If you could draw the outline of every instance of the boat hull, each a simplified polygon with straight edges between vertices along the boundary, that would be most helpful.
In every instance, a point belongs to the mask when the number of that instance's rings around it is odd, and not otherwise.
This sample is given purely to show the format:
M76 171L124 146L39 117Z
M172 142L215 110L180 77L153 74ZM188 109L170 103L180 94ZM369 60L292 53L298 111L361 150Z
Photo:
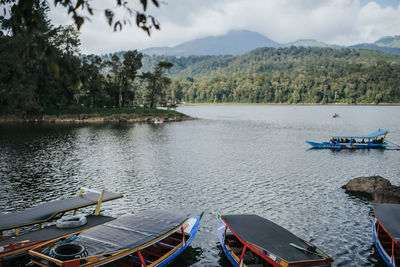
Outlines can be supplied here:
M372 224L372 229L373 241L380 255L387 265L391 267L396 267L396 265L393 265L391 262L391 257L387 254L382 245L378 237L378 235L376 231L378 221L375 217L374 220Z
M360 149L379 148L385 148L387 145L387 143L378 144L370 143L371 144L365 143L354 143L350 145L351 144L333 144L330 142L316 142L308 141L309 140L305 141L314 148L319 148L338 149Z
M223 236L225 229L226 226L224 222L220 219L219 218L218 227L218 239L219 237L220 244L225 254L233 266L239 267L239 263L238 262L231 254L226 246L224 242Z
M68 235L76 234L84 230L100 225L115 219L109 216L97 215L88 215L87 218L88 222L85 225L73 228L63 229L58 228L54 225L23 234L16 237L7 239L0 241L0 247L4 250L0 254L0 267L4 266L19 265L16 263L21 263L22 266L29 262L29 258L27 255L28 250L34 247L53 239ZM6 247L10 247L11 244L15 249L4 249Z
M196 217L189 218L188 221L189 226L185 229L185 233L189 234L190 238L187 240L185 245L184 245L168 257L161 262L154 266L160 267L165 266L175 259L178 255L179 255L190 245L194 238L197 232L199 225L201 217L200 216L196 216Z
M107 224L83 233L78 236L71 237L73 241L71 245L83 247L91 251L92 255L85 254L79 261L75 259L65 259L59 260L53 255L49 257L41 252L61 245L65 242L61 239L55 240L36 247L29 251L31 258L31 262L40 266L52 266L57 263L60 266L71 266L72 262L77 266L81 266L82 260L87 262L83 266L101 266L107 264L112 263L116 266L134 266L144 264L150 267L160 266L165 266L171 262L189 246L196 235L202 215L189 218L183 221L181 216L166 212L156 211L144 211L139 214L123 216L117 219L111 224ZM112 244L114 251L107 248L98 248L97 244L108 244L109 240L113 240ZM155 221L161 218L162 225L156 226ZM127 248L127 243L133 247ZM145 223L137 220L146 220ZM113 237L119 237L115 241ZM120 243L121 248L117 248ZM166 230L172 227L170 231ZM130 235L127 237L123 235Z

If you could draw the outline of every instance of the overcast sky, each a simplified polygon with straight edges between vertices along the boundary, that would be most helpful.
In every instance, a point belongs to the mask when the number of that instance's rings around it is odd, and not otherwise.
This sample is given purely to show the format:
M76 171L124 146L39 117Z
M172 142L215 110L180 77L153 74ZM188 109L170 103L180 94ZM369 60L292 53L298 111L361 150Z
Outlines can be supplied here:
M151 37L136 27L134 17L132 26L125 26L121 32L114 32L108 25L104 16L104 8L115 8L113 4L117 0L90 0L95 13L81 28L81 52L87 54L93 53L97 54L160 46L172 46L198 38L209 36L224 34L233 29L244 29L254 31L264 35L277 42L285 43L301 39L314 39L332 44L349 45L365 42L374 42L378 39L385 36L400 35L400 0L394 0L167 0L158 8L153 7L149 9L149 13L155 16L161 24L161 31L152 31ZM50 17L55 25L71 24L72 22L64 8L58 7L51 10ZM140 10L139 0L129 0L133 9ZM121 16L125 15L119 10L115 10Z

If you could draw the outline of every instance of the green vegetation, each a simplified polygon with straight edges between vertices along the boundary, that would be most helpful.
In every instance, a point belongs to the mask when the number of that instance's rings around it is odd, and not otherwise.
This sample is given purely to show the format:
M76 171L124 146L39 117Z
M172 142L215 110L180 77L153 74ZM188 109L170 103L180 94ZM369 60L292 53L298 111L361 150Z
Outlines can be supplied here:
M167 60L174 64L169 73L174 80L170 87L169 98L179 101L198 103L220 103L224 102L241 103L341 103L347 104L386 103L400 103L400 90L398 82L400 78L400 57L383 54L375 51L344 49L292 47L288 48L260 48L241 56L221 56L176 58L170 57L144 57L144 67L151 65L152 61Z
M21 20L19 24L12 23L13 13L10 18L0 17L0 80L0 114L16 114L24 116L60 113L55 111L61 111L67 114L72 110L78 110L82 113L89 113L91 109L102 108L104 112L110 112L118 114L118 108L131 108L130 113L140 111L135 107L149 107L153 108L162 103L167 103L165 96L165 91L170 81L165 75L164 69L170 68L173 64L166 62L162 62L160 67L155 68L154 73L137 74L142 65L142 54L135 50L124 53L121 60L116 54L108 61L104 61L97 55L79 56L79 35L73 26L59 27L54 27L47 18L48 7L45 2L33 1L33 7L35 27L25 24L33 22ZM140 109L146 113L150 110ZM13 12L19 12L16 8Z

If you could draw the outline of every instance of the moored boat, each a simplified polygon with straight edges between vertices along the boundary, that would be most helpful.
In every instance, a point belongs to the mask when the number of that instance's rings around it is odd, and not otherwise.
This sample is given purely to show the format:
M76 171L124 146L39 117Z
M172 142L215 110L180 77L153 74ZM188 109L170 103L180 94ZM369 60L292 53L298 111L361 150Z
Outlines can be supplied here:
M224 215L219 217L218 234L221 246L224 252L233 265L240 267L244 266L253 267L278 266L331 266L333 260L327 253L310 243L296 236L282 227L268 220L256 215Z
M32 263L41 266L97 266L111 263L115 266L147 266L151 267L156 266L164 266L178 256L182 251L186 249L195 237L199 224L202 215L189 218L180 214L165 211L155 210L147 210L131 215L124 215L117 219L99 226L92 228L75 235L71 235L56 239L42 244L29 251Z
M372 230L373 240L376 247L379 253L387 265L393 267L400 266L400 204L379 204L375 203L374 206L375 217L372 226Z
M379 129L379 130L370 134L366 135L331 135L331 138L329 142L314 142L306 140L306 142L314 148L323 148L340 149L344 149L348 148L352 149L369 148L383 148L387 146L387 142L385 142L386 135L388 134L388 131Z
M102 190L98 191L86 188L82 188L76 196L40 204L38 206L14 213L4 213L0 214L0 250L0 266L14 266L18 264L23 265L30 260L27 256L27 251L37 245L52 239L72 234L76 234L86 229L114 220L114 217L100 215L101 203L123 197L122 194ZM96 207L92 214L87 216L81 215L76 215L76 211L82 208L96 205ZM66 219L62 217L66 212L71 212L75 215ZM58 218L58 225L50 224ZM21 233L20 228L25 229L25 233ZM10 231L9 235L2 234ZM48 226L42 226L48 224Z

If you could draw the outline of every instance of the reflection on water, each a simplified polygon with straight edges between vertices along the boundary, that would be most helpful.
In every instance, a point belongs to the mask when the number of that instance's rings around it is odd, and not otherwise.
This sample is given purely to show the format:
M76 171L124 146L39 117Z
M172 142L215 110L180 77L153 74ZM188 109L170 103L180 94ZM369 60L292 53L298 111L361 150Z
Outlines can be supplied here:
M352 106L219 106L190 106L179 108L182 112L197 117L202 120L168 123L159 125L147 124L71 125L42 125L0 126L0 171L1 183L0 212L20 210L41 202L75 194L79 187L102 188L124 193L124 198L103 204L104 214L116 216L149 208L163 208L183 211L188 215L198 215L205 210L198 233L189 250L175 261L173 266L230 266L228 260L223 257L218 246L217 227L217 213L254 213L274 221L301 237L310 240L333 256L337 266L379 266L382 262L372 245L371 225L373 213L371 201L346 194L341 187L351 178L359 176L381 175L396 185L400 185L400 152L387 150L310 150L305 140L323 141L329 139L329 134L360 134L372 132L380 128L389 130L388 140L400 144L400 107ZM341 114L340 118L332 119L334 112Z

